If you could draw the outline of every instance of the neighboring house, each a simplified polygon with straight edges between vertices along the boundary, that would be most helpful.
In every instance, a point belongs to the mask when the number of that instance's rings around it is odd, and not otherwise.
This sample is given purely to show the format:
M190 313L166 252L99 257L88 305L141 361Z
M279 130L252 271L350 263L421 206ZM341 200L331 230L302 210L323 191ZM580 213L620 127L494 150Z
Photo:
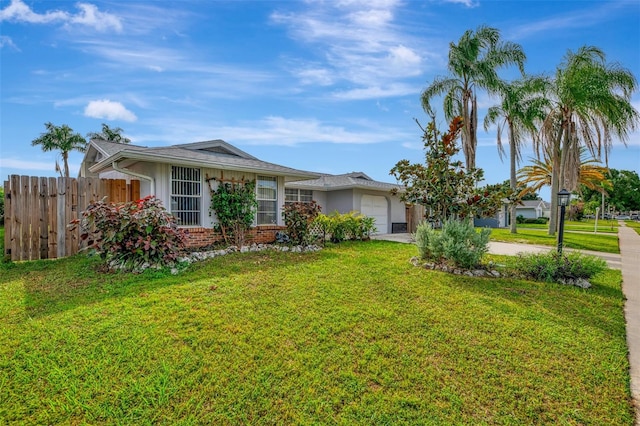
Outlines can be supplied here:
M516 216L522 216L527 219L536 219L542 217L549 217L550 208L547 203L541 200L525 200L527 201L522 201L522 205L516 205Z
M335 211L342 213L357 211L367 216L375 218L375 225L379 234L402 232L407 232L407 206L400 200L398 195L391 195L391 189L403 190L401 186L373 180L363 172L354 172L346 174L334 175L325 174L316 179L297 181L292 181L285 183L286 202L298 201L302 202L314 200L320 205L323 213L330 214Z
M274 237L276 231L283 228L282 207L285 202L285 182L316 178L320 175L262 161L222 140L217 140L151 148L126 144L121 144L94 139L90 141L81 166L80 177L97 176L105 178L127 177L140 180L140 193L142 197L152 195L161 200L166 209L178 219L180 225L189 229L190 245L208 245L218 240L219 236L212 231L216 216L210 216L210 187L215 189L218 181L256 181L256 193L259 206L255 220L256 230L252 240L259 242L266 242Z

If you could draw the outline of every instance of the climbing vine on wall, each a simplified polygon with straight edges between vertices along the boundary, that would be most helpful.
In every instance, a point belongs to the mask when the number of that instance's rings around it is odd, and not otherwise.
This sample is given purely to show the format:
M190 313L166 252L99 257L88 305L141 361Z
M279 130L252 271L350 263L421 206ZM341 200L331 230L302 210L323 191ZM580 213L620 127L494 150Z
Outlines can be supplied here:
M243 182L218 181L217 189L211 189L211 195L210 216L215 214L218 221L215 226L221 233L226 243L232 243L239 247L244 245L246 232L250 229L253 223L257 209L258 204L256 198L255 185L255 181Z

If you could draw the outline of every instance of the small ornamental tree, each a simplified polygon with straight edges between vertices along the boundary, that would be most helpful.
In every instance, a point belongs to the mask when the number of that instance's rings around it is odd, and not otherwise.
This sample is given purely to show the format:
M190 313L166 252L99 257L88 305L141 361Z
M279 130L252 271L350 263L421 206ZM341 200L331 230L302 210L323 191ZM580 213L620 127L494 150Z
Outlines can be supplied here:
M248 182L219 182L217 190L211 190L210 216L215 213L218 221L216 227L221 233L227 245L231 242L238 247L244 245L246 232L251 228L254 220L258 205L255 190L255 181Z
M283 216L290 242L297 245L301 244L305 245L310 243L312 238L310 231L310 226L321 211L321 207L314 201L307 203L295 202L284 205Z
M72 222L72 226L80 225L81 231L80 239L87 244L87 249L95 251L106 262L108 269L141 272L147 268L158 268L174 266L180 252L184 248L185 238L184 230L177 228L176 219L162 207L161 201L151 195L140 200L123 204L107 203L103 200L91 204L82 214L80 219Z
M408 160L401 160L389 172L405 187L405 191L400 195L400 199L409 204L417 204L425 206L425 214L428 221L442 224L448 219L472 218L479 215L488 216L495 212L500 205L501 192L477 189L477 183L483 179L483 170L478 168L466 169L461 161L453 159L460 150L456 143L463 125L462 118L456 117L451 121L448 132L442 135L431 121L423 135L426 164L410 164Z

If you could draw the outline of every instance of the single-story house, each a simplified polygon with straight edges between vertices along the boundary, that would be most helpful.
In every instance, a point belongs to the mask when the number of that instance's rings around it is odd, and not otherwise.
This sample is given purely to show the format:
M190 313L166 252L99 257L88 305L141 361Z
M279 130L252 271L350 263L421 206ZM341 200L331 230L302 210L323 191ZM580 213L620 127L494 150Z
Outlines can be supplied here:
M541 200L526 200L516 206L516 216L522 216L527 219L536 219L542 217L549 217L550 206L545 201Z
M253 233L248 237L251 242L272 242L275 238L275 233L284 228L282 209L285 202L316 200L325 214L335 210L346 212L354 210L375 218L379 233L391 232L393 223L405 223L405 205L389 192L395 185L374 181L363 173L356 173L334 176L299 170L263 161L241 150L222 140L214 140L161 147L148 147L116 143L95 139L89 142L79 173L81 177L122 178L140 180L140 197L152 195L161 200L165 208L177 218L179 225L188 229L190 246L205 246L220 240L220 236L213 229L216 220L215 215L210 215L210 189L215 189L218 181L256 181L256 191L258 206Z
M285 182L316 178L319 174L295 169L263 161L221 140L215 140L162 147L145 147L94 139L89 142L80 170L80 177L124 178L140 180L140 197L152 195L161 200L165 208L177 218L180 226L189 228L189 245L208 245L220 239L213 229L216 218L210 215L210 187L215 189L218 181L256 181L256 191L258 207L255 223L256 227L255 234L250 239L257 242L269 242L273 240L276 232L283 229L282 208L285 202Z
M404 202L400 201L399 196L390 194L393 189L403 191L401 186L374 180L362 172L353 172L337 175L323 174L320 178L285 182L285 196L287 201L304 201L314 199L320 206L323 213L329 214L335 211L342 213L357 211L369 217L375 218L375 225L379 234L407 232L407 207Z

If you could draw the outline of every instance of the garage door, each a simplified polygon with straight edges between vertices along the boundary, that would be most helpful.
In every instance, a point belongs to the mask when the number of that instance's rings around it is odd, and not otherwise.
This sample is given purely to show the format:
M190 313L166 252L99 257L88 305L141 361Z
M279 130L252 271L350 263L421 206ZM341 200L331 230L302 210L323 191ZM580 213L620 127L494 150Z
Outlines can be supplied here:
M383 234L388 233L388 203L386 198L382 196L363 195L361 199L361 213L366 216L375 218L375 224L378 234Z

